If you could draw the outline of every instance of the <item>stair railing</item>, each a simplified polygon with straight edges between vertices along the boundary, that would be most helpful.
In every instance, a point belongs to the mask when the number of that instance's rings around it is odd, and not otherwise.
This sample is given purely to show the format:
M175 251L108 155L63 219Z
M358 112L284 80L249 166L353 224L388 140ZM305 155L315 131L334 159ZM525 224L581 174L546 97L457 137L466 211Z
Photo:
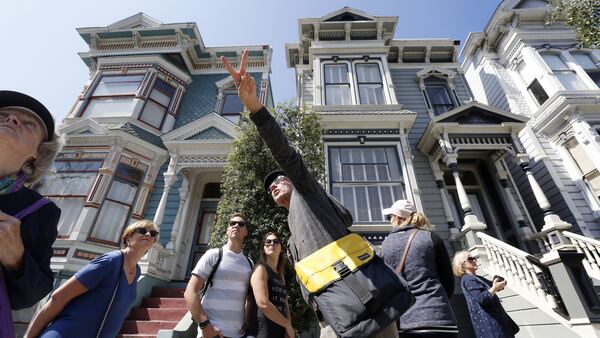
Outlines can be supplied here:
M571 232L566 231L562 233L569 239L575 247L578 252L585 254L585 258L583 260L583 264L585 267L586 271L590 277L600 280L600 241L582 236Z
M487 266L482 266L485 271L491 275L500 275L506 278L509 283L509 287L527 299L540 307L557 313L564 317L569 317L561 297L547 268L534 256L507 244L482 232L476 234L481 240L486 251L488 264Z
M139 263L143 274L152 276L163 280L170 281L172 276L172 270L175 260L175 254L168 251L159 244L155 243L152 247Z

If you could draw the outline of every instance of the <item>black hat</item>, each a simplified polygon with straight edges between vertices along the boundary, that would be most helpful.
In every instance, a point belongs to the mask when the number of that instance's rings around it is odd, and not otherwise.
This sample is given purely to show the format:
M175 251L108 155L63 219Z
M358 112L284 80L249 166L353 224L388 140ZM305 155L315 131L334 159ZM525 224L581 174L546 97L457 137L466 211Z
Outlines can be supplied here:
M54 134L54 119L46 107L37 100L32 97L25 94L13 91L0 90L0 108L9 107L13 106L26 108L34 112L41 120L44 124L46 128L47 137L45 141L51 141Z
M280 170L275 170L266 175L263 182L265 191L268 193L269 193L269 188L274 179L281 175L286 176L284 172Z

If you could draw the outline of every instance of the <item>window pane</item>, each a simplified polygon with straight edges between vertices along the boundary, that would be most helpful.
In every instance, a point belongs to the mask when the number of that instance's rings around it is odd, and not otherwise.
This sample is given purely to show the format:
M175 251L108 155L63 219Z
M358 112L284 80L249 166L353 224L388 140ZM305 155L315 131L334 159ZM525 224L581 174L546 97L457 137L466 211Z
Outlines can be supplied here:
M156 89L153 89L150 96L153 100L157 102L166 107L168 107L169 103L172 97Z
M116 169L115 174L121 178L127 181L132 182L136 184L139 184L143 178L144 174L142 170L133 167L123 163L119 163Z
M347 64L328 64L324 66L325 76L325 82L329 84L334 83L348 83L348 68Z
M68 236L72 231L75 225L75 223L79 217L83 208L84 203L86 199L85 197L50 197L51 200L61 209L61 213L59 221L57 225L58 234L61 236Z
M567 70L569 69L565 63L560 57L558 54L548 53L542 53L541 55L544 60L550 69L554 71L557 70Z
M351 104L350 89L349 85L326 85L326 91L325 89L326 99L326 105L347 105Z
M101 96L124 95L132 95L136 93L140 85L144 75L135 75L133 76L106 76L101 79L94 91L93 96Z
M51 175L47 175L44 179L42 184L38 191L41 195L87 195L98 174L95 172L91 172L89 173L59 173Z
M383 88L381 84L359 84L360 104L385 104L383 96Z
M109 200L105 200L99 213L98 217L91 233L91 237L115 243L118 243L120 235L128 215L130 207L115 203Z
M132 204L136 193L137 187L134 185L116 180L114 180L107 195L107 198L124 203L128 204Z
M597 72L588 72L588 74L590 77L595 83L599 88L600 86L600 72L596 71Z
M201 231L198 238L198 243L196 244L208 244L208 243L210 239L210 235L216 219L216 213L214 212L205 212L202 216L201 227Z
M355 220L362 223L377 222L384 222L381 212L383 208L388 207L396 200L403 197L403 184L398 155L394 155L397 150L393 147L329 147L330 172L341 171L341 175L334 176L330 173L331 192L350 210ZM341 166L341 170L332 168Z
M431 104L435 105L436 104L453 104L448 91L446 87L437 85L439 86L427 86L426 91Z
M159 78L155 81L155 82L154 86L155 90L159 90L169 97L173 96L175 92L175 88Z
M129 116L131 113L131 105L133 101L133 97L113 97L111 98L92 98L86 108L85 113L85 117L106 117Z
M586 87L580 80L576 73L569 71L565 72L556 72L555 74L558 79L566 90L574 90L587 89Z
M356 64L357 78L358 82L375 82L382 83L381 75L379 70L379 66L376 64Z
M166 112L166 108L164 106L160 105L155 102L151 100L147 100L143 110L139 118L142 121L158 129L160 128L164 117Z
M528 88L530 92L535 98L540 105L542 104L549 98L547 94L537 79L535 79Z
M595 63L592 59L590 55L587 53L573 53L571 54L578 64L580 66L584 69L587 70L592 69L596 69L597 67Z
M52 166L53 169L58 172L65 171L76 171L80 172L91 171L98 171L102 165L102 161L67 161L61 160L59 161L55 161Z
M224 98L224 101L222 110L221 114L223 115L232 114L238 114L243 111L243 104L238 95L236 94L226 94Z

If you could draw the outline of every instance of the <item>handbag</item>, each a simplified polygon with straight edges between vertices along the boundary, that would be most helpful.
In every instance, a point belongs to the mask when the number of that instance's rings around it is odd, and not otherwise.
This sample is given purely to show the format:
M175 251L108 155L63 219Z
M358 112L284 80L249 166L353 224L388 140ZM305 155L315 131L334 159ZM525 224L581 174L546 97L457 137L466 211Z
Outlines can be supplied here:
M96 338L100 338L101 337L101 333L103 329L110 310L114 301L120 282L122 273L123 273L124 258L122 252L121 255L121 265L120 272L117 276L117 281L116 281L112 296L108 306L105 312L101 323L97 334Z
M394 322L414 303L414 298L406 282L378 257L368 241L358 234L352 233L330 243L296 263L294 267L301 287L308 296L309 302L315 306L339 337L365 337L377 333Z

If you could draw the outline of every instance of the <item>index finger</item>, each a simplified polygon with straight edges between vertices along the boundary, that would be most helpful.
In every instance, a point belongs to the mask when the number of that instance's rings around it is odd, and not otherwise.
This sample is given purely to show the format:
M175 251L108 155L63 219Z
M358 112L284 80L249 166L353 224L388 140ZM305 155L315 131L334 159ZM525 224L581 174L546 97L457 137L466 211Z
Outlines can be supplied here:
M232 77L236 80L239 80L235 77L239 77L239 75L236 71L224 56L221 56L221 60Z
M247 58L250 50L246 49L243 52L241 61L240 70L239 71L240 75L245 75Z

